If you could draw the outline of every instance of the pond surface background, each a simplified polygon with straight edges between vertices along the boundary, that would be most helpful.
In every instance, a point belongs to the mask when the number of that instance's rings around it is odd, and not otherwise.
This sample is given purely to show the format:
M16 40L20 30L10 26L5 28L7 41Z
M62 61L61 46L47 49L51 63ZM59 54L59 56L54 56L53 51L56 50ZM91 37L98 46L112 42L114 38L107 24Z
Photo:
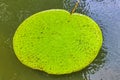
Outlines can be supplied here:
M101 29L103 33L104 40L103 45L97 57L90 66L81 71L76 72L71 74L63 75L60 76L50 75L41 71L34 70L27 67L20 63L16 57L13 50L12 45L12 39L15 32L17 28L20 24L24 20L31 15L37 12L49 9L57 9L55 8L61 9L65 9L69 11L71 11L76 1L77 0L0 0L0 80L120 80L120 0L81 0L81 2L76 12L84 14L89 16L95 20L100 26Z

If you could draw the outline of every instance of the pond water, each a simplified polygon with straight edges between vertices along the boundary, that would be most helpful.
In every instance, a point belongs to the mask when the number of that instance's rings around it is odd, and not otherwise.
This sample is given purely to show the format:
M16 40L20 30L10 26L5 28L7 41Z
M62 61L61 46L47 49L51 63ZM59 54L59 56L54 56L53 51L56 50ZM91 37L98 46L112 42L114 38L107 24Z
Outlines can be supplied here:
M97 57L88 67L81 71L76 72L71 74L63 75L60 76L50 75L41 71L34 70L27 67L20 63L16 57L13 50L12 45L12 39L15 31L21 22L28 17L33 14L40 11L50 9L54 9L58 8L61 9L65 9L69 11L71 11L76 1L77 0L0 0L0 80L120 80L120 32L120 0L81 0L81 2L76 11L76 12L84 14L89 16L95 20L100 26L101 29L103 33L104 40L103 45Z

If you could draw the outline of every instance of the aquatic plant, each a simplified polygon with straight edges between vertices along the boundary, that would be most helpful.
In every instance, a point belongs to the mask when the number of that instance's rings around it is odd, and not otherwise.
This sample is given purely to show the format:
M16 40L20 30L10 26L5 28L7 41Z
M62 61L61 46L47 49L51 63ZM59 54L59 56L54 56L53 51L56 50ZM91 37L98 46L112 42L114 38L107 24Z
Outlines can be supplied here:
M100 29L96 22L94 21L89 17L88 16L77 13L73 13L71 14L65 10L59 9L50 9L52 10L48 10L40 12L39 12L33 15L28 18L22 23L20 25L16 31L14 36L13 39L13 45L15 53L18 59L25 65L34 69L36 69L44 71L50 74L58 74L56 75L62 74L66 74L81 70L90 64L96 57L101 47L102 43L102 34Z

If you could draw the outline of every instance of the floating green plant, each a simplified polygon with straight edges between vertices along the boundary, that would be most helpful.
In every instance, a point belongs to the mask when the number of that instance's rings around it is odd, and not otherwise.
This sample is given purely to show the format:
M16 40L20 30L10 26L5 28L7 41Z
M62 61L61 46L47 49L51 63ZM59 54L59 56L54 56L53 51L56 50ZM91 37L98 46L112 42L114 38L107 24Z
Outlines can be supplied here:
M34 69L38 69L39 70L44 71L50 74L58 74L56 75L62 74L66 74L81 70L90 64L96 57L101 47L102 43L102 34L100 29L98 25L92 19L87 16L77 13L73 13L71 14L65 10L59 9L50 9L52 10L48 10L37 13L33 15L28 18L22 23L21 24L16 31L14 36L13 39L13 45L15 53L18 59L25 65Z

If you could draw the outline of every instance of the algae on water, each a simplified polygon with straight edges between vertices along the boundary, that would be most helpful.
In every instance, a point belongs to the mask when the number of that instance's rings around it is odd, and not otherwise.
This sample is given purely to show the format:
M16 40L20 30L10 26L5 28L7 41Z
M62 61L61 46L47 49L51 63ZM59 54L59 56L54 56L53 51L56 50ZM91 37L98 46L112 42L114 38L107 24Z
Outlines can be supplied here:
M81 14L75 13L71 14L68 12L64 10L58 9L53 9L49 10L43 11L35 14L26 19L17 29L13 38L13 45L15 53L18 59L25 65L34 69L36 69L44 71L50 74L58 74L56 75L62 74L66 74L81 70L90 64L96 57L101 47L102 43L102 35L101 31L99 27L92 19L87 16Z

